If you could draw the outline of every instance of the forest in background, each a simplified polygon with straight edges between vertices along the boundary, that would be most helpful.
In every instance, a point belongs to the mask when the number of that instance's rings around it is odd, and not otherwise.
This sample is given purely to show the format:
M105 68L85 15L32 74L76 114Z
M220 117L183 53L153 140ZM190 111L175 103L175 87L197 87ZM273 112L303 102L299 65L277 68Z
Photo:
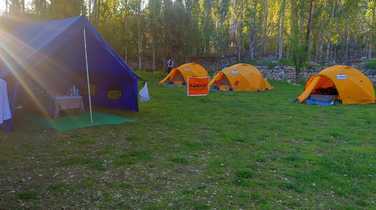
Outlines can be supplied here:
M5 2L6 8L2 16L24 18L30 20L45 20L82 15L87 17L97 28L105 38L127 61L135 64L139 69L146 68L157 69L162 67L167 57L172 55L178 62L182 62L188 57L218 57L235 56L239 61L248 62L263 59L273 60L294 65L298 69L303 68L307 63L312 62L323 64L332 63L344 63L364 59L370 59L376 56L376 0L0 0Z

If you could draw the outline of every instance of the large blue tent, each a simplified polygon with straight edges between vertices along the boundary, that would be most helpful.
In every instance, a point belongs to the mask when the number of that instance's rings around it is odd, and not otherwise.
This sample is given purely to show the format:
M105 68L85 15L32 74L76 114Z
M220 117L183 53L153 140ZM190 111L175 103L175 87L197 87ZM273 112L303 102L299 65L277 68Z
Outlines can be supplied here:
M36 89L41 90L48 96L59 95L64 95L73 85L79 87L83 96L89 96L88 90L91 90L92 103L96 106L123 109L134 111L138 111L138 77L123 60L103 39L97 31L89 22L85 17L75 17L61 20L55 20L44 22L21 23L14 26L10 33L3 35L0 41L0 63L2 71L12 75L16 78L24 89L29 89L29 91L38 96ZM87 63L85 60L85 52L87 55ZM90 86L86 84L90 81ZM33 87L38 85L38 89Z

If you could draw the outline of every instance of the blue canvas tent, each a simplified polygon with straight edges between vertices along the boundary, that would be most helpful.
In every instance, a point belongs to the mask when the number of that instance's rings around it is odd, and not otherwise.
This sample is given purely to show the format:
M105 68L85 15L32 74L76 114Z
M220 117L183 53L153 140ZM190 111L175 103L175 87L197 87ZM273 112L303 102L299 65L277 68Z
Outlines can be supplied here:
M134 111L138 111L138 77L110 46L106 43L96 30L85 17L75 17L61 20L54 20L46 22L21 23L12 28L10 33L1 32L2 34L0 42L0 68L3 74L13 75L23 89L32 94L40 101L44 98L57 95L64 95L73 85L80 88L82 96L87 96L85 99L91 98L93 105L101 107L123 109ZM39 98L40 94L44 96Z

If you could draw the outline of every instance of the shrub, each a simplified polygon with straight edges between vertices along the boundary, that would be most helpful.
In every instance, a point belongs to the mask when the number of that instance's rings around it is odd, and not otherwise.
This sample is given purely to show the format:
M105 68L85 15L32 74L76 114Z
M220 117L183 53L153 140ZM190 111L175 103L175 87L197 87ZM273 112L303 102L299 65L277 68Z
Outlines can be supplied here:
M294 62L290 59L288 59L284 58L286 59L281 59L279 62L280 65L290 66L294 66Z

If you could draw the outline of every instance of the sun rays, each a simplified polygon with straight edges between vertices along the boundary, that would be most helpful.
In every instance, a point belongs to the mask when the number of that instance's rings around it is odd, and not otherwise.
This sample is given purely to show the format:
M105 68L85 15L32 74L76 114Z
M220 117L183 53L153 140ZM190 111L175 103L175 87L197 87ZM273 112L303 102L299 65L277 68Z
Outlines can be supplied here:
M42 111L43 115L48 116L49 112L45 105L36 94L34 90L34 84L36 84L43 88L44 90L48 90L46 81L46 77L42 72L38 71L38 64L32 64L31 60L38 61L39 63L49 67L49 68L58 70L59 71L64 71L64 65L56 62L39 51L41 49L36 49L21 40L17 38L12 34L0 28L0 58L4 65L4 70L9 74L16 79L16 80L26 92L30 97L40 111Z

